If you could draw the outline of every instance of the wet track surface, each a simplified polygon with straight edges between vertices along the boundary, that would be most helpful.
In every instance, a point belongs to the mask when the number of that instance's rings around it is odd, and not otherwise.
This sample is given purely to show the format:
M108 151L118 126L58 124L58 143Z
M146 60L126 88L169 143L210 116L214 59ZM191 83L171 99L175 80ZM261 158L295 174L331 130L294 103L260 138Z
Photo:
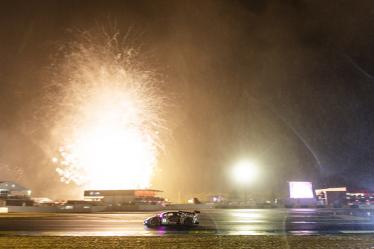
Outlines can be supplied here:
M118 236L157 236L179 234L212 234L235 235L300 234L329 234L352 233L374 233L374 219L369 216L361 217L340 214L333 210L317 209L211 209L201 211L200 220L200 225L192 228L186 228L166 227L155 229L146 228L143 224L144 219L154 214L154 212L103 213L87 214L49 214L32 216L22 215L10 217L0 215L0 234L33 235L89 236L105 236L109 235Z

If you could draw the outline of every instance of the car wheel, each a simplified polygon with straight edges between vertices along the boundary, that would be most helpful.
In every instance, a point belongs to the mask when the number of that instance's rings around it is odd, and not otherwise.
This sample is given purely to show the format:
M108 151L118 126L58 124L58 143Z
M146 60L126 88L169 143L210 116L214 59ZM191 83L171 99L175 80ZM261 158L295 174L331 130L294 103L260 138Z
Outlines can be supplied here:
M192 226L193 224L193 219L191 217L187 217L184 221L184 225L188 226Z
M153 226L159 226L161 224L161 220L158 218L153 218L152 220L151 218L150 225Z

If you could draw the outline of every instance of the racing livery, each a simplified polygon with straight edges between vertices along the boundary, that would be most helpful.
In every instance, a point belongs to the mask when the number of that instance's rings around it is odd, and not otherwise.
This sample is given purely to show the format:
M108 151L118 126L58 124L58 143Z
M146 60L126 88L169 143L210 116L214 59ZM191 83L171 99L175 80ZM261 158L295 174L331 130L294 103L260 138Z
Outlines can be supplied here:
M166 211L168 212L163 212L157 215L147 218L144 222L145 225L149 227L168 226L193 226L199 224L199 211L187 212L189 211Z

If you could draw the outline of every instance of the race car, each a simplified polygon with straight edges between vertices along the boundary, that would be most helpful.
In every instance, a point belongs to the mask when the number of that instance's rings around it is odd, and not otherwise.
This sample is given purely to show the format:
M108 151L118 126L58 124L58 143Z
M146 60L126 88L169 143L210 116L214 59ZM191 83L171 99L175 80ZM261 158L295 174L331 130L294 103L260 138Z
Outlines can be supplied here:
M148 218L144 221L144 225L145 225L149 227L168 226L193 226L199 224L199 213L201 212L195 210L195 211L191 212L185 211L171 211L163 212L154 216Z

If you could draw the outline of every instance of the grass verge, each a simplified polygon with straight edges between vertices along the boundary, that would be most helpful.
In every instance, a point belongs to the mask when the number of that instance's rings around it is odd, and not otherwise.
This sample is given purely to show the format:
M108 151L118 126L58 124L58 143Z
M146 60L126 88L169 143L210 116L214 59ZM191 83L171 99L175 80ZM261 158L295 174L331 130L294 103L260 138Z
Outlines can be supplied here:
M264 249L278 248L293 249L374 249L374 235L340 235L308 236L225 236L203 235L194 236L188 235L184 236L146 237L92 237L38 236L0 236L0 248L12 249L13 248L44 248L48 249L73 248L90 248L111 249L116 248L153 249L164 248L179 249L186 248L190 249L201 248L207 249L224 248L232 248L239 249L243 248Z

